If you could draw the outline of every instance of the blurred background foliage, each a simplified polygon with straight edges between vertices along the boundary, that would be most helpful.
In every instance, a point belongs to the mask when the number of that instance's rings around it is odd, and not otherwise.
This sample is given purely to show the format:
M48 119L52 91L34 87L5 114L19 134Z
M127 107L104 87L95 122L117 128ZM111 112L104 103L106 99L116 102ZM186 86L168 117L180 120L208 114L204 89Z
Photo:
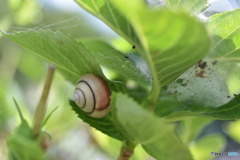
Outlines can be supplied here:
M0 160L7 160L6 139L16 126L20 125L20 120L13 102L12 97L16 98L27 121L32 124L34 113L42 90L47 68L47 64L37 57L32 55L29 51L18 46L0 35L0 105L1 109L0 114ZM57 72L54 78L53 85L51 89L48 105L48 113L57 106L59 106L44 128L48 132L52 135L53 139L50 147L47 153L46 159L51 160L72 160L83 159L87 160L96 159L113 159L118 156L121 146L121 142L110 138L103 134L91 128L76 117L68 104L68 100L72 95L74 87L69 83ZM127 50L132 47L127 45L113 32L101 22L81 9L75 2L64 1L30 0L10 0L8 1L0 0L0 28L7 32L36 29L40 28L45 29L60 30L73 36L77 39L82 38L100 39L110 41L115 40L123 45L118 49ZM140 147L136 149L136 154L132 159L141 159L148 156Z
M0 0L0 28L8 32L19 30L29 30L37 28L60 30L73 36L77 39L82 38L100 39L108 41L117 46L119 50L131 52L131 47L121 39L100 21L95 18L84 11L76 4L72 1L64 0L4 0ZM0 35L0 160L7 160L6 138L20 122L18 115L13 102L12 97L16 98L27 121L31 124L34 114L43 86L47 67L46 63L37 57L33 56L29 51L19 47ZM57 106L59 106L47 124L44 129L50 133L53 137L51 145L47 153L47 160L75 160L79 159L90 160L106 160L114 159L118 156L121 145L121 142L110 138L90 127L75 116L68 104L68 98L72 97L73 86L64 80L64 79L58 72L54 78L53 85L50 94L48 106L48 113ZM240 121L212 121L199 118L185 120L178 124L177 130L184 142L188 144L196 160L205 160L210 159L210 152L231 151L239 151L240 135ZM136 148L134 156L131 160L152 160L140 146ZM240 83L238 78L232 77L230 84ZM229 86L231 92L236 92L234 86Z

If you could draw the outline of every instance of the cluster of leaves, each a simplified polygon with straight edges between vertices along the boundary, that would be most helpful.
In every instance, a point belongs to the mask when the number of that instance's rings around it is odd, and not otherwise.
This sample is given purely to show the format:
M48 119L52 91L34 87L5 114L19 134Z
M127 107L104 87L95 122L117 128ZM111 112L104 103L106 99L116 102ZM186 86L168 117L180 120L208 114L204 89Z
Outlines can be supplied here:
M145 91L147 96L139 103L135 100L140 97L130 97L129 92L123 89L122 84L105 79L112 91L111 102L111 111L109 115L101 119L95 119L88 116L82 111L72 102L69 102L80 118L95 128L112 137L123 141L127 141L134 145L139 144L152 156L158 159L164 159L168 160L179 159L192 160L192 156L186 145L179 140L175 132L175 125L169 122L180 120L189 116L193 116L227 120L232 119L236 119L240 117L240 112L239 95L229 101L221 106L205 105L183 98L176 92L169 94L169 88L179 82L178 77L183 76L199 61L204 58L209 61L218 61L219 66L216 71L220 70L224 71L220 64L226 64L231 62L232 66L236 64L233 62L239 60L239 38L238 40L239 22L235 20L239 18L239 9L229 12L211 16L207 25L201 22L195 17L184 11L177 8L183 8L192 13L200 11L205 7L206 3L197 3L191 0L182 0L175 2L175 0L167 0L168 9L150 7L144 1L134 0L129 1L125 0L101 0L97 1L79 0L75 0L80 6L103 21L132 45L136 46L136 51L147 63L151 72L151 81L140 71L132 61L124 57L124 54L117 50L106 42L93 40L83 41L77 41L70 36L59 31L55 32L48 30L32 30L10 33L2 33L7 37L18 44L32 51L38 56L55 65L70 82L75 83L82 74L90 73L105 77L100 66L108 68L120 76L122 80L125 84L128 80L132 80L140 86L151 86L151 92ZM201 70L194 78L206 79L204 67L200 66ZM189 80L193 77L189 75L184 77ZM206 92L201 92L199 96L207 94ZM223 92L229 93L225 89ZM155 112L148 112L152 110Z
M41 131L38 136L35 135L32 128L30 127L28 123L24 118L20 109L20 108L15 99L14 100L15 104L21 119L21 124L15 129L13 134L9 137L7 142L9 153L9 159L14 160L22 160L20 159L30 160L34 159L39 160L43 159L44 155L44 147L48 147L44 144L50 139L50 135L47 132Z

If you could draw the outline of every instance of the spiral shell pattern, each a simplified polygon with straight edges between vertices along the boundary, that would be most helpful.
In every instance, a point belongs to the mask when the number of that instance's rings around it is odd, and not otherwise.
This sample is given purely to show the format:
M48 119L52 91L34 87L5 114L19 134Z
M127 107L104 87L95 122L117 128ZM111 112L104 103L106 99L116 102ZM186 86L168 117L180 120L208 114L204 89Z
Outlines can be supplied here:
M83 76L82 76L78 82L76 86L75 91L73 97L73 99L75 102L81 109L92 117L97 118L101 118L105 116L109 112L110 108L110 96L111 94L109 89L107 85L104 80L100 77L96 75L92 74L87 74Z

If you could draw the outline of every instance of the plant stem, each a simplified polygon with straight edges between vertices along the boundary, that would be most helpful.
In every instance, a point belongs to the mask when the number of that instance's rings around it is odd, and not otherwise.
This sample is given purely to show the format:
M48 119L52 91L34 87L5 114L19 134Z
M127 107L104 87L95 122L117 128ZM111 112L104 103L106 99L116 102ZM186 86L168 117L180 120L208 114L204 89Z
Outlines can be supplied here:
M120 151L120 154L117 160L129 160L129 158L133 155L134 149L136 145L131 143L127 141L125 143L124 141Z
M143 106L147 106L145 107L151 111L154 110L157 101L160 94L160 87L161 89L159 82L157 73L155 68L154 63L151 56L150 57L150 52L148 48L148 46L146 40L142 39L142 46L136 44L137 47L136 47L139 52L144 58L147 62L151 72L152 76L152 89L151 93L147 99L144 103ZM142 37L144 37L143 35Z
M53 65L49 65L48 68L47 76L45 82L41 97L39 102L35 113L34 120L33 131L36 137L38 136L41 130L41 129L45 115L46 111L46 105L48 97L52 82L54 74L55 68Z
M128 159L132 156L133 152L130 152L126 150L126 149L122 147L121 150L120 154L118 158L118 160L130 160Z
M149 110L153 110L155 108L156 104L157 101L160 93L160 87L158 79L156 73L155 75L155 70L152 66L152 69L151 69L154 73L152 73L152 77L153 77L152 81L153 81L151 94L150 95L148 98L148 103L147 107Z
M150 53L146 55L146 59L148 63L149 67L151 71L152 77L152 90L150 95L147 99L147 100L144 105L145 107L146 105L147 109L151 110L151 111L155 108L156 104L157 101L160 93L160 87L161 89L159 82L157 74L155 67L151 58L151 56L149 56Z

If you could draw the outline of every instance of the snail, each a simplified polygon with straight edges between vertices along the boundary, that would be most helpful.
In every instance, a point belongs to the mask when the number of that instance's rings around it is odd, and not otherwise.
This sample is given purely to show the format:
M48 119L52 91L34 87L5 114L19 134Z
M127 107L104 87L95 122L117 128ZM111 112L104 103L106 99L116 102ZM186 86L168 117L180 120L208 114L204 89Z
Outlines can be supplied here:
M105 81L100 77L96 75L92 74L87 74L83 76L82 76L78 82L74 92L73 99L73 100L81 109L92 117L95 118L101 118L107 115L110 109L110 96L111 94L109 89Z

